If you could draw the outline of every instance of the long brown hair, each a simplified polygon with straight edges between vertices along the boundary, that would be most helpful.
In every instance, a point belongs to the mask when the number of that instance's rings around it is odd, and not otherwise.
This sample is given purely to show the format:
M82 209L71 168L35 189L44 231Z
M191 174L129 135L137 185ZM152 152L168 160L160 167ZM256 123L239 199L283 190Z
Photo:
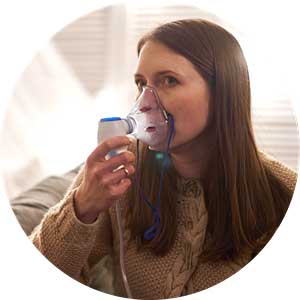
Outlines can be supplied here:
M260 250L274 233L284 216L292 196L292 191L278 179L264 162L260 155L255 142L251 118L251 104L250 85L247 65L243 53L237 40L225 29L211 22L200 19L188 19L168 23L158 27L141 38L137 47L138 55L146 42L150 40L158 41L190 61L199 73L206 81L210 87L211 97L208 127L212 129L215 146L211 161L211 165L203 183L208 217L206 240L201 256L202 260L233 259L241 254L245 249L250 249L255 254ZM132 236L136 238L139 244L151 248L156 255L163 255L171 248L175 238L176 230L176 212L175 208L176 186L175 178L177 173L171 166L165 174L161 205L161 231L150 243L143 240L143 232L153 224L153 217L150 210L139 197L139 188L142 187L144 192L151 200L155 202L158 189L160 163L155 152L149 150L144 145L140 154L139 182L132 187L127 196L131 204L127 211L128 223Z

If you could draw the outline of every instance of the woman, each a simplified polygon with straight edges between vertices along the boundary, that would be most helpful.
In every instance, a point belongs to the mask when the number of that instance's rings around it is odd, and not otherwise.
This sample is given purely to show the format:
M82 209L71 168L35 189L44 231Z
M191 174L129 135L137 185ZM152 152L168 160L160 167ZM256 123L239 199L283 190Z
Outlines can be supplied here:
M149 299L173 298L203 290L229 277L251 260L264 246L276 230L284 216L292 197L297 175L285 166L259 151L255 143L251 121L250 88L247 66L241 48L234 37L218 25L202 20L181 20L162 25L143 37L138 44L138 64L135 77L139 95L146 86L155 89L164 108L174 119L174 131L169 148L169 165L163 167L158 155L143 143L141 151L135 151L135 145L125 136L112 138L99 145L87 159L85 165L63 200L51 209L31 235L32 241L41 252L60 269L74 278L88 284L91 269L106 253L113 256L116 295L126 297L119 264L119 243L115 206L115 201L120 200L125 231L125 261L128 281L134 298ZM159 229L154 237L146 240L144 234L153 224L153 207L159 212ZM131 145L127 151L108 160L104 158L109 151L124 145ZM155 206L159 190L160 172L165 167L160 206ZM139 198L145 194L150 202L149 207ZM119 165L125 165L124 169L113 172ZM131 177L137 171L140 176Z

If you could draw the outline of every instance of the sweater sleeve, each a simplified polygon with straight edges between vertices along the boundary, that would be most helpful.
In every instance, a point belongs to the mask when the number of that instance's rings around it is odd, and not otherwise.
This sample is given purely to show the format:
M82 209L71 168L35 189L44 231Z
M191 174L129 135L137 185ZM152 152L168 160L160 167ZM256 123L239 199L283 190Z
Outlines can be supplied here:
M278 179L282 181L291 192L294 192L297 180L298 174L293 170L284 164L284 163L280 162L270 155L262 151L260 151L261 156L265 164L273 173Z
M80 221L75 214L73 198L76 190L81 182L83 174L83 168L82 168L64 197L60 202L49 210L40 223L33 231L30 236L33 243L44 256L48 258L51 262L66 274L83 283L87 284L89 280L89 271L91 267L99 261L99 259L112 251L112 240L110 216L108 212L104 212L100 214L95 222L91 224L86 224Z

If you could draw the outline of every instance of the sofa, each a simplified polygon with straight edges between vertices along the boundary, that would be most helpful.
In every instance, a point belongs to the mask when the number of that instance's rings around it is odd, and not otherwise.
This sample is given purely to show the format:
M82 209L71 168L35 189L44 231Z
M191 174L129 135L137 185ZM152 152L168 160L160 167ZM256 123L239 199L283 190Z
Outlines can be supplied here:
M64 196L68 188L79 171L82 165L82 164L63 174L50 176L44 179L36 184L28 190L27 190L10 200L11 207L16 217L27 236L29 236L33 230L40 222L49 209L60 201ZM112 258L109 256L104 256L91 270L90 282L88 284L90 287L109 294L114 294L112 270Z

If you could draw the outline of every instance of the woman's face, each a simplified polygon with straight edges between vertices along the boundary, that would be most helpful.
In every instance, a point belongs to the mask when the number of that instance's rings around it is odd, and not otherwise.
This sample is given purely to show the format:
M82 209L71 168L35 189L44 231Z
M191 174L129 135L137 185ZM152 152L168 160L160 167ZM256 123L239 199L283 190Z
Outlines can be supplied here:
M144 85L152 86L157 90L161 103L167 112L173 115L175 124L175 134L171 142L171 150L179 146L193 142L205 128L208 119L209 99L210 98L209 87L203 78L196 70L190 61L165 46L161 43L154 41L147 41L142 48L139 56L135 79L139 92Z

